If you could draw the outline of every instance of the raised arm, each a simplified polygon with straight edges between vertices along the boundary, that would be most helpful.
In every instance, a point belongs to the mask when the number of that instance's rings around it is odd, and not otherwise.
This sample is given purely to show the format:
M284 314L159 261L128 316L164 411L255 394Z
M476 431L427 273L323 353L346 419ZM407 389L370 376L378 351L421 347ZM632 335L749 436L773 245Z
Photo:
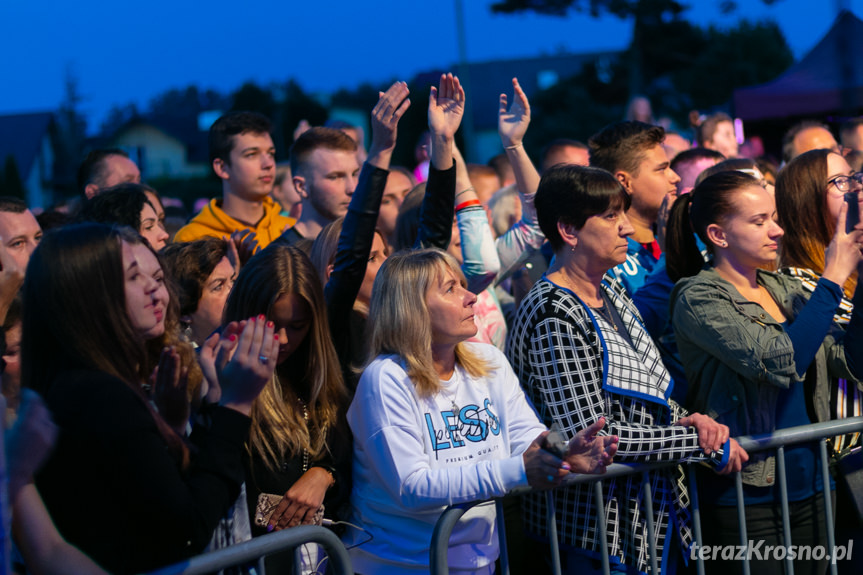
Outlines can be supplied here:
M357 186L352 196L339 238L332 272L325 288L325 293L331 330L334 335L347 333L347 318L361 287L374 238L375 228L385 187L392 154L397 140L397 129L399 121L410 105L409 92L405 82L396 82L385 92L379 94L379 100L371 114L372 142L367 160L363 166ZM342 350L337 342L337 348L341 355Z
M419 230L416 245L423 247L437 247L445 250L450 243L452 230L453 206L456 185L455 180L453 153L454 136L461 122L464 110L465 94L457 78L451 74L441 75L439 88L432 87L429 101L428 118L431 135L431 147L429 176L424 200L421 209Z
M512 105L507 109L508 99L506 94L501 94L498 118L498 128L501 141L514 172L517 188L522 205L522 219L495 241L502 269L506 269L516 262L526 249L539 249L545 239L539 227L534 202L534 198L541 178L523 147L523 139L530 122L530 105L516 78L513 78L514 95Z
M457 146L453 145L453 152L455 160L456 179L455 209L461 244L461 249L463 262L461 268L468 282L468 288L471 292L479 294L494 281L501 267L487 216L470 181L466 165Z
M500 102L498 128L501 141L513 169L519 191L525 196L533 196L537 191L540 179L539 174L533 165L523 146L523 139L530 122L530 106L527 98L519 84L517 79L513 78L514 97L511 106L507 109L508 99L505 93L500 94Z

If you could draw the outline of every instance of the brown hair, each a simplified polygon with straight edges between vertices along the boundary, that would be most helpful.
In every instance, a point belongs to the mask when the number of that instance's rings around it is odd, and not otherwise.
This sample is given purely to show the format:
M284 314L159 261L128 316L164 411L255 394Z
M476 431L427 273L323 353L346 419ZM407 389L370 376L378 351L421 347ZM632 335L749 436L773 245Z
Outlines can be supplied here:
M775 198L779 225L785 230L780 246L780 261L782 266L791 266L809 269L819 275L823 274L825 263L825 251L835 232L836 225L829 213L826 203L826 192L828 172L827 163L828 155L837 153L823 148L806 152L792 159L778 174L775 189ZM856 288L857 277L856 272L843 285L846 297L851 298Z
M347 396L337 355L331 339L322 285L308 257L300 250L292 246L277 246L273 245L254 256L240 271L225 308L225 322L237 321L261 314L271 316L272 307L282 295L292 294L304 301L312 312L312 324L307 335L293 354L278 366L274 376L255 401L252 408L252 427L250 435L250 450L262 459L270 469L278 469L286 456L308 451L312 462L318 460L328 451L327 432L336 426L347 402ZM307 402L309 418L307 423L299 404L300 399Z
M608 126L592 136L588 143L590 151L590 166L601 168L613 174L619 171L625 171L634 177L638 176L639 169L646 156L647 152L656 146L661 145L665 137L665 130L661 127L635 121L623 121Z

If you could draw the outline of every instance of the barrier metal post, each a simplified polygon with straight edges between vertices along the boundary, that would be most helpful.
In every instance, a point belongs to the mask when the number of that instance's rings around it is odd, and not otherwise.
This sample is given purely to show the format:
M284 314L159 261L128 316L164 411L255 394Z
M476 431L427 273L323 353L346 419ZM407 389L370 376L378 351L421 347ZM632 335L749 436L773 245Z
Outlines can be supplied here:
M183 561L152 572L148 575L203 575L213 573L231 567L250 563L263 556L278 552L289 550L305 543L316 543L324 547L328 557L329 566L336 575L353 575L353 570L349 555L339 538L329 529L319 526L300 526L253 538L248 541Z

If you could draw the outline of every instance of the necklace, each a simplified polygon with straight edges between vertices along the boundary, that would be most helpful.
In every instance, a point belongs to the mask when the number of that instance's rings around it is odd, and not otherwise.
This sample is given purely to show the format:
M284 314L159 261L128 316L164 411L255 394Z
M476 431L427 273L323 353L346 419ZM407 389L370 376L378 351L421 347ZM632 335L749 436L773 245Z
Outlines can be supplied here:
M308 429L309 415L308 408L306 403L302 399L298 397L297 399L301 406L303 411L303 416ZM303 449L303 466L302 470L304 474L309 468L309 461L310 457L308 449Z
M456 402L456 398L458 390L457 383L454 378L458 376L454 372L453 379L453 389L451 393L443 394L443 388L441 388L441 394L445 400L449 400L451 404L451 409L454 414L458 415L460 408Z

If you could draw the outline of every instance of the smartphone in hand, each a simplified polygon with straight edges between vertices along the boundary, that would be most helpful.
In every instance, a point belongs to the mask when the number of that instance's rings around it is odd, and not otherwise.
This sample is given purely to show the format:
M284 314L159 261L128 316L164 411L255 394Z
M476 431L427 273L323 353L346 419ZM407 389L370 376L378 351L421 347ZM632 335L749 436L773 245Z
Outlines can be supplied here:
M858 196L858 191L849 191L844 194L845 201L848 205L848 209L846 219L846 233L850 234L860 221L860 212Z

